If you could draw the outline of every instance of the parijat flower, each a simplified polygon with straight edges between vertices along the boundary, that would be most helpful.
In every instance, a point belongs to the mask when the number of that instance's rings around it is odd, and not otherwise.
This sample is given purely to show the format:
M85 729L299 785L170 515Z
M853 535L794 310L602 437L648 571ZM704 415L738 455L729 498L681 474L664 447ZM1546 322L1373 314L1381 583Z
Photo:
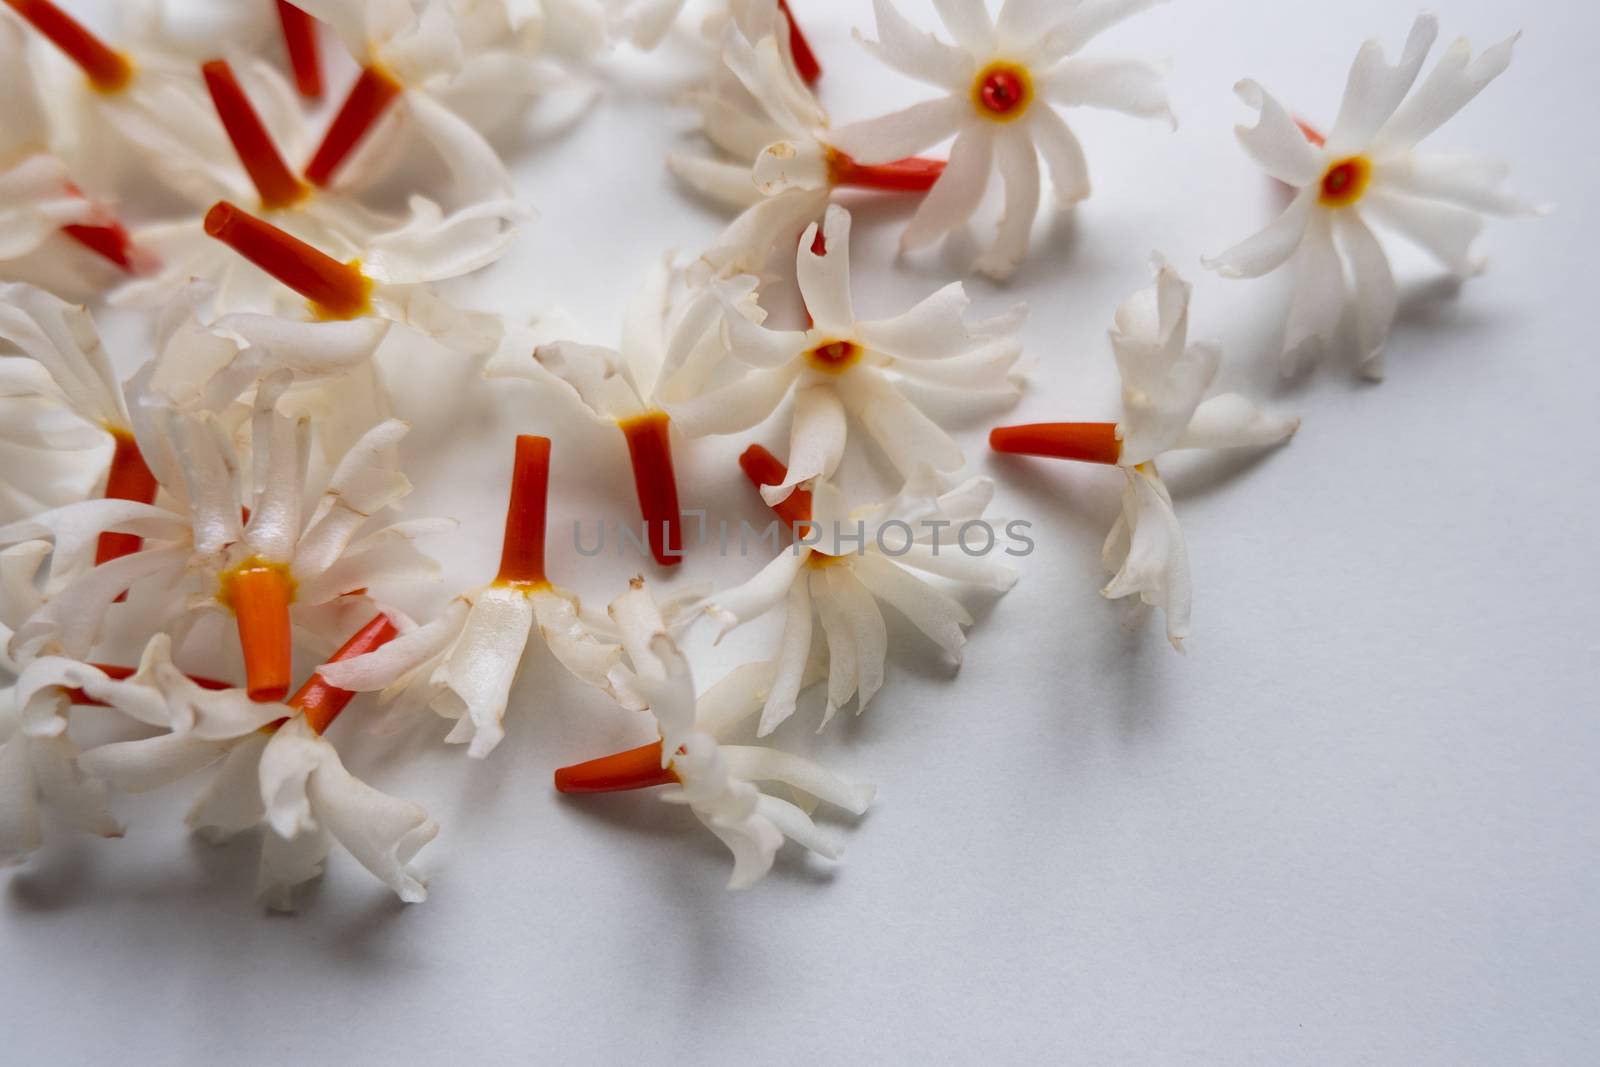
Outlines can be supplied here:
M1006 0L993 20L983 0L945 0L936 7L955 44L947 44L909 23L888 0L873 0L880 40L866 43L882 61L906 75L946 91L949 95L834 131L833 144L867 164L916 153L955 134L947 169L923 202L900 242L903 250L925 247L966 222L978 208L993 171L1004 177L1006 200L995 241L976 264L978 271L996 278L1007 278L1026 256L1040 200L1039 155L1048 163L1057 204L1064 209L1090 196L1090 178L1082 147L1056 108L1081 106L1107 109L1141 117L1172 119L1159 69L1138 60L1079 58L1077 52L1108 27L1154 4L1157 0L1125 0L1055 5L1029 0Z
M995 491L990 480L976 477L950 490L930 468L915 470L895 499L845 513L831 484L819 483L816 492L797 488L773 508L800 538L749 581L706 598L703 607L727 632L784 603L786 613L773 682L763 703L758 736L767 735L794 712L812 646L813 614L820 623L828 652L828 696L822 726L855 695L859 715L883 683L888 634L877 600L891 604L953 661L960 662L970 615L959 601L920 576L929 575L1004 592L1017 581L1014 569L968 552L965 542L972 527L986 531L982 544L993 550L995 539L990 522L982 516ZM748 478L763 491L789 481L784 466L760 445L752 445L739 459ZM824 503L813 516L814 497Z
M23 31L13 20L0 13L0 99L5 100L6 120L0 127L0 267L8 276L86 292L108 279L146 264L132 248L127 232L107 209L88 200L69 177L67 163L55 152L51 128L37 86Z
M1187 343L1190 287L1169 265L1158 266L1155 285L1132 296L1118 310L1110 339L1122 378L1123 417L1119 422L1035 424L995 428L989 442L995 451L1066 459L1119 466L1126 478L1121 510L1102 550L1106 569L1115 573L1101 594L1110 599L1137 594L1145 603L1162 608L1170 641L1178 650L1189 633L1191 590L1188 556L1169 493L1154 462L1170 451L1271 445L1285 440L1297 430L1300 419L1270 415L1242 395L1227 393L1206 398L1220 365L1221 352L1211 343Z
M380 458L408 429L396 419L374 427L342 458L307 517L304 512L308 419L283 416L276 406L291 376L277 371L258 385L251 417L253 485L248 499L242 493L239 456L218 418L208 413L173 413L171 435L153 440L141 436L141 449L170 505L104 499L70 504L0 528L0 546L47 538L55 546L43 604L15 629L9 654L23 663L48 652L86 658L110 606L130 587L144 581L190 623L198 612L228 611L236 620L250 694L262 701L279 700L287 692L292 669L293 621L316 633L326 618L316 609L337 602L347 605L389 579L436 576L437 566L414 548L413 538L440 528L428 520L394 524L357 539L370 517L409 494L410 482ZM106 532L143 536L139 549L99 566L83 566L90 545Z
M849 213L835 204L829 207L824 228L808 227L797 250L797 276L812 324L808 330L786 331L763 328L731 307L723 319L731 355L742 373L731 382L686 401L667 403L667 409L686 436L742 432L765 420L792 390L795 396L787 479L762 491L768 503L779 503L797 486L833 472L843 453L847 435L846 411L855 416L898 469L906 475L924 463L946 471L959 468L964 459L958 444L897 388L896 377L928 387L1009 396L1019 392L1012 370L1022 350L1017 334L1027 310L1020 306L997 318L973 322L964 318L969 304L961 283L951 283L897 318L861 322L855 315L850 290Z
M250 101L252 93L270 101L269 114L279 115L280 135L293 153L306 139L288 87L264 64L246 66L244 84L227 60L211 60L200 67L214 106L248 180L238 183L229 195L235 200L255 202L261 220L344 263L358 263L365 277L410 285L440 281L470 273L498 259L515 235L515 225L529 214L512 198L504 197L467 205L446 216L431 199L412 196L408 217L375 212L345 194L311 185L289 167L274 135ZM194 279L210 282L216 289L210 301L214 312L291 310L293 292L276 282L272 268L240 256L210 235L204 219L194 217L138 229L134 239L162 265L120 288L113 299L122 304L148 305L166 302ZM432 322L434 317L408 312L418 298L391 292L387 304L409 319Z
M426 285L430 254L404 255L369 263L355 259L345 262L224 200L212 206L204 218L204 232L306 299L308 315L319 320L350 320L373 317L399 322L429 336L441 344L469 356L485 356L497 347L505 331L499 316L456 308L433 294ZM405 273L420 268L423 275Z
M6 5L58 49L82 71L81 89L76 98L76 126L66 153L77 181L96 197L109 196L133 160L156 176L161 183L194 202L209 202L228 189L226 141L188 59L150 47L119 50L108 46L51 0L5 0Z
M855 188L919 194L929 189L945 168L943 161L911 158L865 166L828 143L828 114L808 87L798 60L785 43L782 15L770 0L735 3L712 80L687 94L687 102L699 110L703 134L728 160L709 159L672 153L666 159L671 171L708 196L744 210L700 257L711 274L719 276L759 271L776 247L782 247L808 224L819 220L835 188Z
M467 203L510 196L514 190L507 170L490 143L438 96L469 58L452 0L426 0L398 5L389 0L299 0L300 7L333 27L362 69L302 173L315 186L366 184L387 171L396 149L402 145L402 126L413 127L446 164L458 195Z
M685 6L687 0L610 0L610 21L614 32L640 49L652 50L660 44ZM753 10L771 11L777 18L772 22L798 75L806 86L814 85L821 76L821 67L814 52L790 9L789 0L727 0L728 14L736 20L746 17ZM717 21L714 15L706 21L713 27Z
M206 839L217 843L264 823L257 893L263 903L276 910L293 910L293 888L318 876L334 841L408 903L426 899L426 886L409 865L417 852L437 835L438 826L414 803L385 795L351 775L323 734L356 694L332 685L315 673L285 704L255 703L201 731L196 727L142 740L101 745L80 756L79 766L122 791L137 792L163 785L222 760L217 776L189 813L186 822ZM335 653L331 663L366 654L396 638L396 621L382 612L357 631ZM204 710L234 696L236 690L198 700Z
M690 666L667 632L640 582L611 605L636 675L635 685L648 701L661 738L643 746L556 770L555 787L562 793L590 793L670 786L661 799L684 805L731 850L736 863L728 887L745 888L765 877L785 837L829 859L839 858L839 845L816 826L807 812L792 802L760 792L755 783L772 782L858 815L864 813L876 795L876 786L848 783L810 760L764 747L723 744L718 737L761 707L763 686L772 684L774 672L768 664L748 665L733 672L697 700Z
M467 744L469 757L486 758L502 740L507 702L534 627L555 657L572 675L628 704L618 669L622 648L597 640L580 619L577 597L552 585L545 575L544 560L550 445L548 437L518 436L516 446L499 573L490 585L454 599L438 619L406 634L382 650L318 669L330 683L355 691L392 689L456 722L446 741Z
M682 562L681 516L671 446L671 420L662 405L692 396L710 369L726 355L719 333L722 299L733 300L748 311L754 304L754 279L746 278L737 291L731 282L714 289L684 289L680 273L667 261L658 264L628 310L618 351L564 340L542 344L533 351L533 360L491 368L491 373L526 375L535 367L563 382L594 417L615 423L627 443L640 509L652 555L659 564L669 566Z
M106 837L121 836L122 826L107 810L105 781L79 767L81 753L66 731L68 710L81 704L116 709L135 721L203 738L222 732L250 730L261 724L258 709L241 690L230 690L224 682L184 676L170 661L170 639L164 633L151 639L137 669L51 657L36 659L21 670L15 686L0 690L0 864L19 862L42 843L41 807L52 808L76 829ZM0 574L16 561L15 548L0 554ZM3 582L6 594L18 592L8 573ZM33 566L42 561L43 553L35 553Z
M1419 246L1459 277L1470 276L1483 267L1471 249L1483 226L1482 214L1527 215L1538 210L1504 190L1508 167L1495 157L1421 152L1416 148L1509 66L1516 35L1474 56L1464 37L1452 44L1420 86L1413 89L1437 35L1437 18L1425 14L1415 21L1398 64L1389 65L1377 40L1366 41L1353 64L1339 115L1327 137L1300 123L1257 83L1243 80L1235 87L1240 99L1260 113L1256 126L1237 129L1239 142L1260 167L1297 191L1289 207L1263 231L1206 263L1227 277L1255 278L1289 264L1295 277L1283 348L1286 370L1309 342L1330 343L1346 313L1353 311L1363 373L1381 377L1381 356L1397 310L1397 292L1389 261L1371 225L1391 230Z

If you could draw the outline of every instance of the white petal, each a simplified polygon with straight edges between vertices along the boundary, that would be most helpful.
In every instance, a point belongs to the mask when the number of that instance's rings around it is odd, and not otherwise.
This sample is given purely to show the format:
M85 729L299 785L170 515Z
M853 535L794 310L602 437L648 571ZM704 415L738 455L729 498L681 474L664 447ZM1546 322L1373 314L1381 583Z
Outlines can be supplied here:
M857 691L859 683L859 670L857 652L849 625L843 616L831 591L824 570L813 570L809 577L810 595L826 642L828 663L828 694L821 726L826 726L838 710L850 701Z
M786 838L792 840L809 850L830 859L837 859L841 853L841 849L831 836L820 830L806 813L794 804L776 797L763 795L758 799L757 810L759 817L772 825Z
M444 215L436 203L415 195L410 200L410 217L403 227L377 236L365 244L362 267L371 277L382 282L411 283L438 281L463 276L493 263L503 255L517 235L517 226L532 214L513 199L485 200Z
M779 140L764 146L758 155L751 173L756 189L764 196L774 196L795 189L809 191L828 191L831 187L831 171L827 152L820 142L812 141Z
M296 887L322 876L326 858L331 848L332 839L326 830L316 826L287 839L270 829L263 833L256 895L261 904L273 911L290 912L295 910L293 891Z
M841 620L848 625L856 657L858 714L865 709L883 683L887 646L886 624L872 595L861 583L850 567L831 566L823 569L829 588L838 607Z
M1004 179L1005 195L1003 214L999 222L995 241L976 263L975 270L998 281L1008 278L1027 255L1033 225L1037 217L1040 198L1040 174L1037 154L1033 144L1022 128L1008 127L1000 132L996 140L996 168Z
M776 673L776 664L770 661L746 663L731 671L698 697L695 714L696 727L716 739L720 737L761 709Z
M1380 359L1398 307L1398 293L1388 259L1377 239L1355 211L1343 211L1335 216L1335 232L1349 267L1360 352L1359 358L1363 372L1372 377L1382 376Z
M30 854L41 846L43 838L38 809L38 790L34 780L30 755L32 740L15 730L0 742L0 866L11 866L22 862ZM0 700L9 699L9 694L0 691Z
M693 439L705 435L739 433L758 425L773 413L781 403L803 368L797 361L793 365L766 370L755 370L744 374L728 385L680 402L668 402L665 406L674 423L686 437Z
M777 653L774 680L763 707L757 731L757 737L765 737L794 713L796 700L810 656L812 633L812 608L807 581L797 580L788 587L785 623Z
M1397 110L1374 139L1373 150L1379 156L1386 157L1406 151L1422 141L1457 113L1491 82L1508 68L1519 34L1499 42L1474 59L1468 42L1462 38L1452 43L1419 88Z
M327 754L312 775L307 790L319 824L353 855L358 862L409 904L426 900L426 885L410 865L417 852L437 836L439 828L419 805L382 793L349 774L330 745Z
M107 783L120 792L140 793L169 785L214 763L229 751L229 742L199 739L190 734L168 733L146 739L105 744L89 750L79 757L79 766L87 773Z
M802 574L810 551L785 549L750 580L737 586L719 592L706 600L703 610L720 624L719 640L734 628L769 611L785 599L791 587Z
M663 750L663 766L667 765L696 729L696 706L693 677L688 662L669 636L661 631L652 640L652 653L662 666L660 673L640 674L637 684L658 724Z
M733 853L735 861L734 871L728 884L730 889L745 889L762 879L770 869L776 852L784 840L783 834L775 825L756 814L736 822L720 821L697 812L702 821Z
M86 658L97 639L102 621L117 597L140 580L165 572L174 577L188 556L187 548L141 551L92 568L87 574L48 598L42 607L17 628L10 641L8 652L13 658L28 659L52 645L73 658Z
M1056 204L1061 208L1067 208L1089 197L1092 191L1087 163L1081 144L1064 119L1051 107L1036 107L1031 109L1027 119L1036 147L1048 166Z
M739 362L756 369L771 369L781 367L796 359L808 347L809 335L803 331L784 331L768 329L750 321L733 309L727 309L724 320L724 328L730 353Z
M1290 114L1277 100L1253 80L1243 80L1235 85L1235 93L1245 104L1259 111L1258 123L1254 127L1236 126L1235 131L1239 143L1264 171L1273 177L1292 186L1304 187L1318 180L1325 169L1322 154L1313 146Z
M485 201L505 200L515 195L515 189L503 162L484 137L429 94L409 89L402 96L408 116L414 120L423 137L430 142L452 175L452 202L473 204Z
M1345 307L1345 291L1342 267L1332 239L1330 212L1317 210L1312 216L1293 262L1295 285L1285 332L1284 355L1287 367L1291 367L1299 351L1311 340L1328 341L1336 331Z
M84 307L69 304L48 292L23 283L0 284L0 337L44 367L72 409L84 419L120 428L127 424L120 396L120 388L91 316Z
M873 368L859 366L852 369L843 398L846 408L855 416L902 474L908 474L920 464L928 464L940 470L955 470L964 463L964 455L955 440L912 403L880 372Z
M581 621L576 597L553 589L535 591L531 596L541 636L552 653L566 669L581 680L614 696L611 675L621 658L621 647L598 640Z
M447 739L455 743L469 742L469 756L484 759L504 736L503 720L509 696L536 616L530 599L519 590L491 587L476 597L460 635L430 680L441 689L432 706L443 715L460 721Z
M1083 0L1067 10L1066 16L1042 43L1042 54L1045 59L1074 54L1095 37L1120 22L1157 4L1163 0Z
M1373 182L1377 189L1429 200L1439 200L1468 210L1510 216L1540 214L1543 210L1505 190L1504 185L1509 174L1509 166L1498 157L1479 155L1409 153L1397 158L1380 162L1374 167Z
M260 783L261 756L273 735L258 733L245 738L227 750L227 757L218 772L187 814L185 822L205 839L214 843L222 841L259 824L267 816Z
M1199 405L1181 439L1173 447L1177 449L1213 449L1274 444L1289 438L1299 428L1300 418L1270 414L1254 402L1238 394L1227 393L1211 397Z
M258 770L261 800L269 825L282 837L289 838L318 828L318 814L312 806L307 784L326 762L338 760L331 745L313 731L302 716L296 716L274 733L261 753Z
M813 250L818 228L814 225L805 231L798 248L796 268L798 282L805 305L818 330L846 337L854 330L855 318L851 299L849 245L851 218L849 212L837 205L829 205L822 230L827 251L820 256Z
M1446 204L1375 191L1362 198L1359 209L1363 216L1382 226L1393 230L1414 243L1459 277L1469 277L1483 271L1484 259L1472 255L1472 247L1484 226L1482 217L1473 212Z
M902 251L926 247L966 222L978 208L987 187L994 161L994 135L991 124L979 121L964 126L952 146L948 166L928 193L901 238L900 245Z
M724 745L722 751L730 770L736 777L750 781L775 781L784 783L854 814L864 814L876 795L876 786L847 783L811 760L765 747Z
M795 489L817 478L831 476L842 458L847 436L845 409L838 392L831 384L824 383L801 388L796 392L786 477L780 484L760 487L760 494L769 505L775 505L787 499Z
M1100 58L1077 58L1064 61L1040 77L1040 87L1053 103L1064 106L1085 106L1115 111L1138 117L1163 118L1176 126L1163 83L1164 75L1160 68L1139 60Z
M758 188L751 167L740 164L731 164L669 152L666 159L669 171L696 190L722 203L741 209L762 203L764 199L762 191Z
M44 803L77 830L103 837L118 837L122 835L122 826L106 808L105 788L102 782L85 774L79 767L77 749L65 737L35 738L27 745L34 782Z
M872 594L893 606L955 661L959 662L965 638L961 628L972 623L971 617L957 601L876 553L869 553L851 561L855 575Z
M987 9L986 0L934 0L934 5L941 20L955 39L957 44L970 53L976 55L984 54L993 50L996 42L996 31Z
M1306 240L1307 231L1317 207L1317 190L1308 187L1265 229L1213 258L1203 259L1205 266L1229 278L1256 278L1271 272L1288 263Z
M1392 66L1387 63L1381 43L1371 38L1363 44L1352 66L1340 112L1328 137L1326 149L1329 158L1338 159L1367 150L1380 130L1391 118L1417 79L1422 65L1437 36L1437 18L1430 14L1422 14L1414 23L1398 63Z
M961 91L969 86L975 73L975 65L969 52L944 43L933 33L921 30L902 16L890 0L873 0L878 41L861 40L864 46L888 66L916 80L952 91Z
M470 606L465 599L457 598L451 601L437 619L399 635L372 652L341 661L321 664L314 671L336 687L357 692L377 691L388 688L440 655L453 643L461 632Z
M1129 484L1124 494L1124 516L1130 516L1131 538L1126 558L1101 594L1108 598L1119 598L1137 593L1145 603L1161 608L1165 615L1169 640L1181 651L1181 641L1188 636L1191 599L1189 562L1181 531L1166 488L1152 468L1124 468Z
M956 132L971 113L971 103L961 96L953 95L923 102L879 118L855 123L830 132L827 136L829 143L864 164L869 165L888 162L914 155L946 139Z

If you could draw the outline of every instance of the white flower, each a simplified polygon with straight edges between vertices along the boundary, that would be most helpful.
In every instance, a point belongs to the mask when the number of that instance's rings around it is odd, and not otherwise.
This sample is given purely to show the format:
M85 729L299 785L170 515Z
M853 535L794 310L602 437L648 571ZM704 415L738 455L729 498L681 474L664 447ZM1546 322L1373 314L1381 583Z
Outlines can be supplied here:
M778 503L795 487L833 472L846 444L846 412L853 414L903 475L926 463L940 470L955 470L964 460L958 444L898 389L895 377L927 387L1014 396L1019 389L1011 371L1022 350L1017 334L1026 312L1021 306L998 318L971 323L964 318L969 302L960 283L948 285L897 318L861 322L855 315L850 291L849 248L850 214L838 206L828 207L824 254L815 223L806 231L797 254L797 275L812 325L807 331L766 330L731 307L724 317L728 346L741 374L730 383L665 407L688 437L742 432L765 420L792 391L795 397L787 480L762 491L768 503Z
M1025 258L1040 199L1039 155L1049 164L1057 205L1065 208L1088 197L1091 183L1082 147L1055 106L1107 108L1133 116L1172 119L1158 69L1137 60L1081 58L1075 54L1102 30L1154 4L1157 0L1103 0L1074 4L1049 4L1031 0L1007 0L993 21L983 0L944 0L936 5L954 46L916 28L887 0L874 0L879 41L866 43L882 61L909 76L946 91L949 95L834 132L833 145L870 164L909 155L955 135L948 166L901 238L902 249L924 248L967 221L975 213L994 171L1005 179L1005 206L995 242L976 264L980 272L998 278L1008 277Z
M661 739L639 748L560 769L555 774L556 789L570 794L669 785L661 799L684 805L733 852L735 865L729 888L745 888L765 877L785 837L832 860L841 854L838 844L815 825L805 808L759 791L756 782L780 783L815 801L824 801L857 815L864 813L876 795L876 786L850 784L809 760L763 747L723 744L719 736L756 712L781 668L764 662L738 668L697 700L688 662L668 635L643 583L635 583L609 610L621 630L640 692L647 697Z
M1509 66L1516 35L1474 57L1465 38L1453 43L1420 86L1412 92L1437 33L1437 19L1425 14L1416 20L1398 64L1389 65L1377 40L1366 41L1353 64L1338 118L1326 139L1303 127L1253 80L1235 86L1240 99L1259 112L1258 124L1236 130L1241 145L1266 172L1298 190L1292 204L1267 228L1206 264L1226 276L1255 278L1289 264L1295 275L1283 351L1287 369L1309 342L1329 343L1347 311L1353 310L1363 373L1381 377L1381 357L1397 308L1396 286L1388 259L1371 226L1392 230L1422 248L1459 277L1476 273L1483 265L1470 251L1483 226L1482 213L1521 215L1537 210L1503 190L1507 165L1490 156L1419 152L1416 148Z
M735 4L712 80L687 94L687 102L699 110L703 134L727 161L669 153L666 163L673 172L702 193L743 210L700 258L713 277L760 271L775 247L797 237L804 226L819 220L835 188L844 186L905 192L926 192L945 168L942 160L906 159L865 166L828 143L829 116L811 90L789 42L785 17L771 0Z
M281 415L276 405L289 380L288 372L278 372L259 383L251 416L253 485L248 499L240 486L241 458L219 419L210 413L166 412L168 433L140 430L140 449L170 504L98 499L69 504L0 528L0 546L48 538L54 547L44 600L10 637L9 653L21 662L52 651L83 659L94 644L106 613L123 592L140 583L181 615L179 626L188 627L198 612L230 610L236 618L251 694L262 700L282 699L291 674L292 621L315 630L323 619L317 610L396 578L436 576L437 566L414 547L413 538L441 528L431 519L397 523L357 539L371 516L409 494L410 482L380 458L408 429L396 419L373 427L340 461L308 516L304 514L308 421ZM144 540L137 550L98 566L88 566L90 547L106 532L138 535ZM241 517L241 505L248 501L248 522Z
M435 282L467 274L497 260L515 236L515 224L529 214L511 196L466 205L446 216L432 200L414 195L407 217L377 213L341 192L320 188L295 175L279 146L295 159L308 150L306 131L291 90L276 73L259 61L241 61L238 76L228 60L212 60L200 66L208 91L243 170L226 195L232 201L257 203L261 220L347 265L358 260L363 275L388 287ZM294 311L295 292L274 278L273 265L251 262L213 237L199 216L138 229L134 242L161 264L119 288L113 302L143 306L164 303L197 278L216 287L210 302L215 313ZM392 291L379 301L407 322L408 300ZM251 100L263 103L259 113Z
M1053 423L995 428L990 437L991 448L1002 452L1055 457L1120 466L1127 480L1120 514L1104 545L1103 557L1108 571L1116 572L1101 594L1111 599L1135 594L1164 611L1169 639L1178 650L1189 633L1191 586L1187 553L1169 493L1156 468L1155 459L1169 451L1268 445L1284 441L1298 429L1299 419L1270 415L1239 394L1227 393L1205 398L1219 370L1221 353L1213 343L1187 343L1190 287L1171 267L1159 262L1155 286L1132 295L1118 311L1111 341L1121 375L1124 416L1119 423Z
M522 115L536 98L577 87L592 101L595 90L575 73L592 63L606 43L605 13L595 0L453 0L464 60L454 71L429 82L429 88L453 111L480 131L491 131Z
M597 640L580 619L577 597L552 585L544 575L544 540L550 442L546 437L520 436L517 441L500 571L494 583L454 599L440 617L371 654L318 669L329 682L352 691L390 690L389 697L403 695L457 722L446 741L467 744L469 757L486 758L504 736L504 718L510 693L534 627L557 660L576 677L626 703L616 670L622 649Z
M754 279L746 278L707 289L687 289L670 256L658 263L628 309L618 350L562 340L537 345L531 362L524 357L490 367L489 375L557 379L594 418L615 423L627 443L642 515L653 557L662 566L676 565L682 561L681 516L671 449L670 419L662 406L673 399L689 399L726 354L718 328L724 299L748 314L756 314Z
M70 179L67 164L54 150L51 126L39 95L23 29L11 19L0 14L0 99L6 100L6 121L0 125L0 269L7 277L22 278L50 287L78 292L92 292L120 273L144 265L144 258L136 256L125 231L110 213L87 198Z
M312 185L365 186L385 174L404 147L406 130L413 129L428 143L450 171L454 202L467 204L514 195L509 173L489 142L443 99L439 92L461 73L473 50L462 40L463 26L453 0L426 0L398 4L391 0L299 0L298 6L332 26L363 69L303 172Z
M747 582L707 598L703 609L722 624L722 635L783 603L786 611L775 678L764 702L757 735L765 736L794 713L797 694L803 686L813 641L813 615L820 622L828 657L828 697L822 726L854 696L862 712L883 682L888 633L876 600L892 605L954 662L959 662L971 616L957 600L922 577L929 575L1004 592L1017 581L1013 569L970 553L965 543L972 528L985 529L984 544L994 549L992 524L982 516L995 491L991 480L976 477L950 490L930 468L915 470L900 493L891 500L845 513L831 484L818 483L816 516L812 514L813 493L798 489L774 509L803 538ZM757 444L741 456L741 464L753 483L765 488L788 481L783 465Z
M292 910L292 888L319 875L333 841L343 845L360 863L409 903L426 899L425 886L409 865L415 854L437 834L438 827L419 806L381 793L350 775L323 733L354 695L315 675L285 704L249 701L241 690L194 693L195 719L152 738L98 746L78 757L81 768L121 790L135 793L162 786L221 761L219 772L188 815L187 822L207 840L218 842L265 823L257 895L274 910ZM333 657L334 662L378 648L397 634L394 620L381 613L356 632Z
M119 181L135 169L155 175L162 184L196 203L212 201L227 188L227 144L189 59L151 41L139 42L140 47L120 50L109 47L49 0L9 0L9 8L58 48L81 72L73 87L73 128L63 131L64 155L74 176L96 199L112 198Z

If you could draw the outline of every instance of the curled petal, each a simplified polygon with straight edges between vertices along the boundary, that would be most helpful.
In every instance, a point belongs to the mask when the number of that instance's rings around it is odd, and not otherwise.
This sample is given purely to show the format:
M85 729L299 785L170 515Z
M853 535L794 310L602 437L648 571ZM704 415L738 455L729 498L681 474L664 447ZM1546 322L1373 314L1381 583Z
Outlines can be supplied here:
M1257 164L1271 176L1292 186L1303 187L1315 182L1323 172L1323 159L1287 110L1255 81L1243 80L1236 84L1235 93L1245 104L1259 111L1258 123L1254 127L1238 126L1234 130L1239 143Z
M1191 599L1189 562L1181 531L1166 488L1152 468L1124 468L1129 483L1124 493L1122 518L1118 525L1126 530L1128 540L1125 557L1101 595L1111 599L1137 594L1145 603L1161 608L1165 614L1168 638L1181 652L1183 639L1188 637ZM1107 566L1113 566L1113 557L1107 554ZM1113 549L1113 541L1108 539L1108 552ZM1114 528L1112 538L1118 538L1119 530Z

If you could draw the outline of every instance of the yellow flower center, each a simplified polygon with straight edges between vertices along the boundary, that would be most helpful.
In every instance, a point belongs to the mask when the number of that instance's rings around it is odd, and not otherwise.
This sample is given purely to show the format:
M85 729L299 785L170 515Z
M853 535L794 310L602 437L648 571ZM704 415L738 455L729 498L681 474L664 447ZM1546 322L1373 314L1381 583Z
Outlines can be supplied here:
M1364 195L1372 177L1372 163L1364 157L1358 156L1341 160L1331 165L1323 176L1319 200L1326 206L1336 208L1346 207L1356 202Z
M806 357L812 366L819 370L835 374L842 373L859 361L862 355L862 349L858 344L847 340L834 340L820 344L807 352Z
M1028 70L1019 64L1004 60L992 62L979 72L973 84L972 95L974 106L980 116L995 122L1010 122L1025 114L1034 96L1034 88L1032 78Z

